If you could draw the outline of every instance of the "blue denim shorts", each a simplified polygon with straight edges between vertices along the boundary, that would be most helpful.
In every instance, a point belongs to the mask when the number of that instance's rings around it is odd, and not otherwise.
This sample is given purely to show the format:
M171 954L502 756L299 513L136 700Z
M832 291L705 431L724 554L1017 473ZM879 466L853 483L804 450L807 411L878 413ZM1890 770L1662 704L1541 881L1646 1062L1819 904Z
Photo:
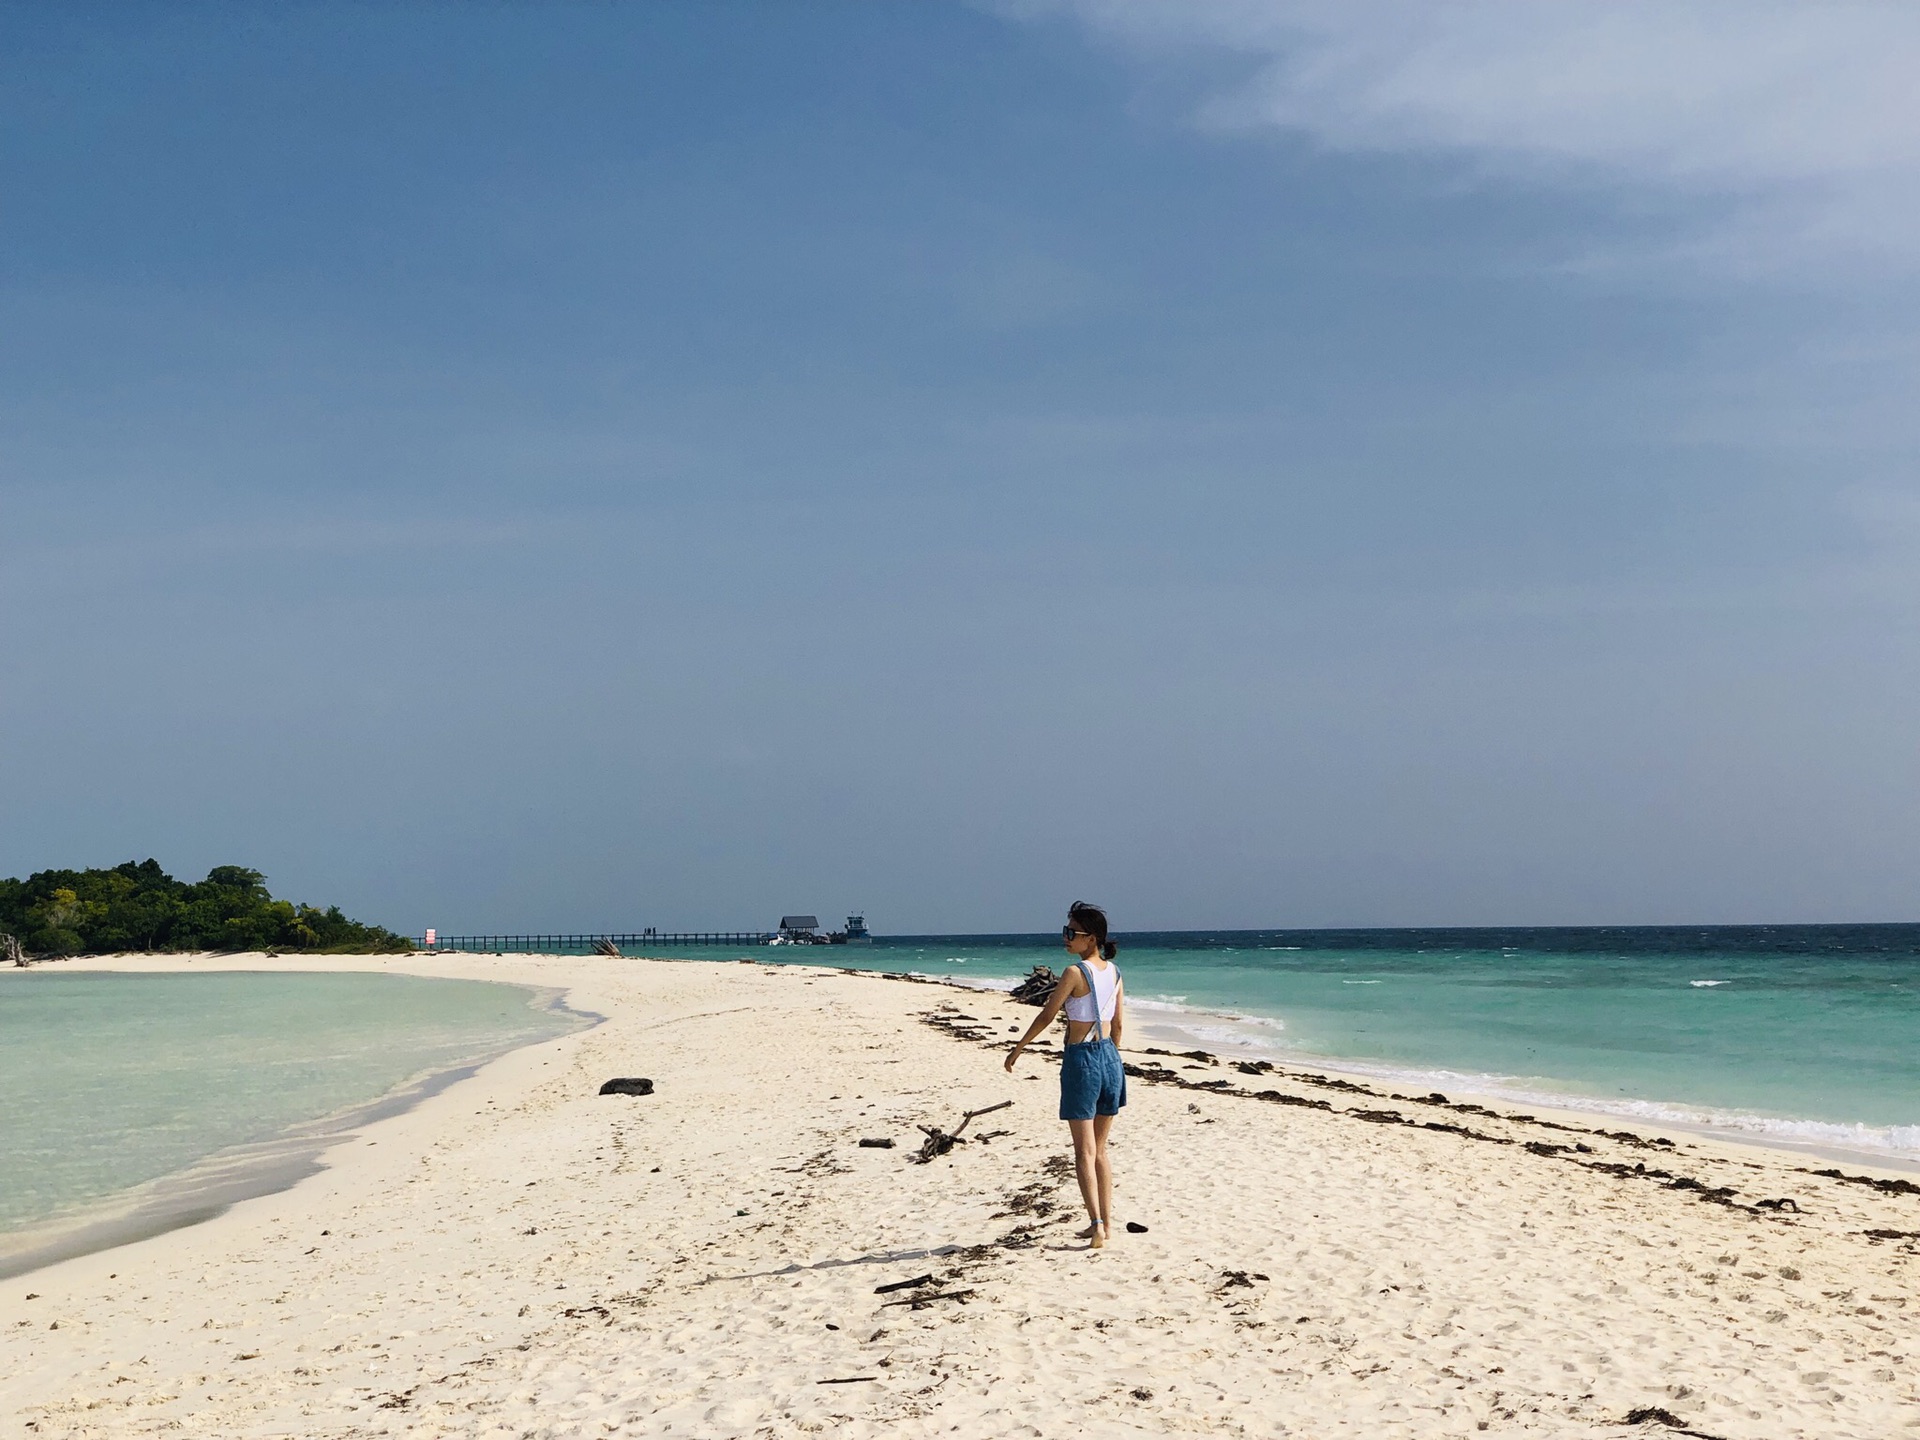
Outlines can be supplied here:
M1126 1083L1120 1054L1110 1038L1065 1045L1061 1070L1061 1098L1059 1115L1062 1120L1084 1120L1117 1114L1126 1101Z

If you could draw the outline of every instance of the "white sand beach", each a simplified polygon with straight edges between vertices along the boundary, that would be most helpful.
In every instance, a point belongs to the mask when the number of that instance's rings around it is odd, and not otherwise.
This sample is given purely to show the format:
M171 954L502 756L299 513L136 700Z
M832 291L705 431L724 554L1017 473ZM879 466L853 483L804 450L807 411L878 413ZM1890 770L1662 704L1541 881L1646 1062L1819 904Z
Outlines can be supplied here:
M332 1147L323 1173L195 1226L0 1281L0 1427L31 1436L374 1437L1281 1435L1303 1437L1703 1435L1733 1440L1920 1435L1920 1357L1915 1350L1920 1194L1812 1173L1825 1162L1592 1118L1509 1119L1511 1104L1428 1103L1199 1059L1128 1052L1143 1070L1114 1136L1118 1220L1148 1227L1086 1251L1050 1064L1034 1056L1006 1077L1000 1047L1033 1012L999 995L795 966L534 957L238 958L76 961L101 968L384 969L555 986L606 1023L517 1053ZM950 1128L963 1111L1009 1099L945 1159L910 1164L923 1124ZM598 1096L611 1076L652 1078L652 1096Z

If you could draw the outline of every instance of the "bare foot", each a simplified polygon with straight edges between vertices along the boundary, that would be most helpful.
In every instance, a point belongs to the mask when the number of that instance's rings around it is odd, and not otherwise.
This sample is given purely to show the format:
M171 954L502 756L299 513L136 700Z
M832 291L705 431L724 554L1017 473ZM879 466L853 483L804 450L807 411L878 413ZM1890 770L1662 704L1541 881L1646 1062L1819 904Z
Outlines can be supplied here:
M1107 1240L1107 1228L1103 1223L1090 1227L1093 1232L1089 1238L1089 1249L1095 1249L1105 1248Z
M1090 1239L1094 1238L1098 1232L1102 1228L1098 1222L1093 1222L1076 1233L1075 1238Z

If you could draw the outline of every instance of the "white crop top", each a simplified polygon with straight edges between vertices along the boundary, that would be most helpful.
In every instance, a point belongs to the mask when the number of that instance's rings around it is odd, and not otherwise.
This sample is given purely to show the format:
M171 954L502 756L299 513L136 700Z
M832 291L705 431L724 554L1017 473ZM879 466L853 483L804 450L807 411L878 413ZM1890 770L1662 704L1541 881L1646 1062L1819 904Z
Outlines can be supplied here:
M1117 967L1111 961L1098 966L1090 961L1084 963L1084 969L1091 978L1093 993L1069 997L1063 1008L1067 1018L1075 1022L1092 1023L1097 1019L1104 1023L1110 1023L1116 1010L1116 994L1119 982Z

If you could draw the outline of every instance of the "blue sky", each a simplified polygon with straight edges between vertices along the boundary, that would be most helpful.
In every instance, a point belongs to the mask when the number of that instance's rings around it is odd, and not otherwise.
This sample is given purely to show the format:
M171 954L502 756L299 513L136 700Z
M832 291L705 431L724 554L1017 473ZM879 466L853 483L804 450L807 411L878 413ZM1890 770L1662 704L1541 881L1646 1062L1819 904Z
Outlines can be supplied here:
M1071 898L1104 900L1120 927L1917 919L1915 272L1920 123L1904 93L1920 30L1897 6L1675 5L1115 4L17 6L0 23L0 605L0 872L154 856L178 874L252 863L281 891L412 931L764 924L785 910L865 910L881 932L1046 928Z

